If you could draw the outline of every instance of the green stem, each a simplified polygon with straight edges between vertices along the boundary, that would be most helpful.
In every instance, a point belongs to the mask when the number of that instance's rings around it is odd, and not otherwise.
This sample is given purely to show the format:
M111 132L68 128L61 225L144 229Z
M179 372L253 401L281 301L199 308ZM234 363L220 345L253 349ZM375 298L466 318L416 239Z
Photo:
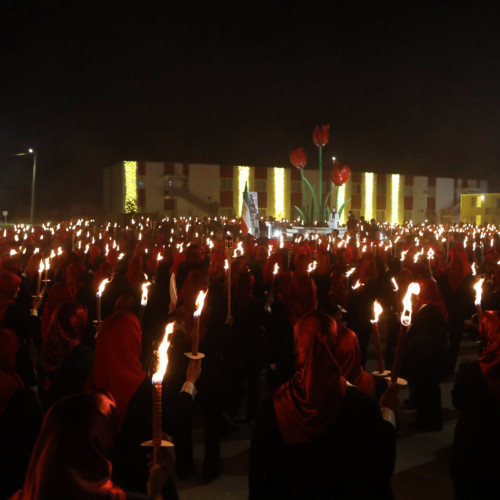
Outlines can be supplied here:
M322 196L322 182L323 184L322 175L322 147L320 144L319 149L319 199L321 204ZM321 220L317 221L321 223L324 222L324 215L322 209L317 211L322 215L320 215L320 219Z

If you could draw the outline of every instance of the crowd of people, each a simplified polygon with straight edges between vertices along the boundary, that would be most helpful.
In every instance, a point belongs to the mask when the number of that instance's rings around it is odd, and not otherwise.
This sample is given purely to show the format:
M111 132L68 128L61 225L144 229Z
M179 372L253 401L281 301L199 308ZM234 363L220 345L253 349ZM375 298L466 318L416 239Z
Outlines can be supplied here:
M193 417L202 415L204 443L203 480L211 483L221 472L221 437L242 424L253 426L249 460L249 498L392 498L390 480L395 467L400 385L365 370L372 334L373 304L376 299L384 310L379 320L387 370L392 368L397 349L402 357L400 376L408 381L407 406L417 410L413 427L418 431L437 431L443 427L440 382L456 373L452 399L460 414L453 443L452 470L456 498L489 498L500 463L500 379L500 238L495 228L416 226L392 227L350 222L344 234L296 236L291 240L255 238L217 220L182 219L157 221L142 219L121 225L83 220L33 227L9 226L0 235L0 497L20 499L97 498L178 498L174 478L193 478ZM166 448L155 462L144 442L152 439L153 405L152 384L153 354L162 340L167 322L174 322L162 392L162 427L166 438L174 443L175 462ZM403 296L412 282L420 284L420 293L414 296L411 323L399 348ZM461 340L466 333L479 341L476 361L456 367ZM208 291L198 324L192 320L199 291ZM203 360L187 358L196 331ZM475 302L474 285L480 275L484 277L480 307ZM143 300L145 282L149 283L147 301Z

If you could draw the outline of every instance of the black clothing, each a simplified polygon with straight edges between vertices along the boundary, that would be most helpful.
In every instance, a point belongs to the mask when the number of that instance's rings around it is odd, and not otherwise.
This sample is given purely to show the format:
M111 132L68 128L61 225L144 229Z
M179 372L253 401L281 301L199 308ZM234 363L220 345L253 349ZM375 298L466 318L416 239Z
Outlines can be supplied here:
M282 438L276 417L272 396L266 400L255 426L250 447L249 486L250 499L349 499L391 499L392 495L389 482L395 463L395 429L391 424L383 420L377 402L368 395L349 385L340 410L333 423L323 435L307 444L286 445Z
M452 450L452 476L455 486L455 498L460 499L486 499L498 497L498 472L500 468L500 428L498 424L500 420L500 404L494 400L486 384L478 360L462 363L459 367L455 383L452 392L453 405L461 412L456 426Z
M34 392L24 388L18 388L4 412L0 416L0 498L8 498L23 486L25 476L33 448L39 433L42 421L42 414Z

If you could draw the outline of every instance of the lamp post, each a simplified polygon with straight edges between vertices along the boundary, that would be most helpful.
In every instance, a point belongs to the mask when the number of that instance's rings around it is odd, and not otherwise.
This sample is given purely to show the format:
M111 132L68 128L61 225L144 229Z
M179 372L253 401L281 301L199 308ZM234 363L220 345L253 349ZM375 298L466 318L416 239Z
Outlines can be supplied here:
M33 155L33 162L32 181L31 198L30 219L30 223L33 224L34 216L35 193L35 189L36 169L36 162L37 158L36 151L30 147L29 152L29 153Z

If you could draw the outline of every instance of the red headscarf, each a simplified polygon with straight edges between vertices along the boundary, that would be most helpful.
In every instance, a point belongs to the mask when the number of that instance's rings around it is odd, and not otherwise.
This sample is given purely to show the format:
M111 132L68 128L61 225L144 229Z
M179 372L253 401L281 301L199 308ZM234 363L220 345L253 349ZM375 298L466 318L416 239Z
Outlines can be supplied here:
M18 491L11 499L16 500L37 500L62 498L80 500L94 499L111 500L126 500L126 495L123 490L114 484L111 479L112 466L109 459L116 431L116 407L110 395L96 392L91 394L79 394L65 398L51 408L45 418L32 454L22 490Z
M274 394L274 407L278 423L285 444L307 443L322 435L334 420L342 404L346 388L346 382L340 373L339 367L333 355L336 341L336 324L332 317L319 311L308 314L300 319L295 326L294 331L295 353L295 372L292 378L276 390Z
M192 269L189 273L184 282L179 293L176 315L176 322L178 322L184 332L186 338L190 343L193 330L193 314L196 309L196 300L200 291L208 289L209 281L208 273L204 270L200 269ZM200 320L199 337L199 341L203 340L208 328L209 310L207 306L207 295Z
M235 312L248 312L252 303L253 295L253 288L255 280L252 274L248 273L242 273L239 278L236 286L234 299L235 303Z
M41 363L44 374L44 379L42 383L44 390L49 390L53 381L57 376L60 369L75 347L80 344L87 324L87 310L83 305L75 303L62 303L57 306L52 314L50 324L42 342L41 353Z
M50 289L44 306L41 323L41 331L42 339L46 339L47 332L49 327L53 312L59 304L75 301L75 291L73 287L64 282L60 282L53 285Z
M101 251L99 246L95 244L94 244L90 246L89 252L89 256L88 260L90 265L94 267L96 259L101 255Z
M490 392L496 401L500 403L500 313L497 311L484 311L481 317L479 328L479 334L484 346L484 351L479 357L479 362L482 373Z
M330 288L328 293L329 297L329 301L330 305L334 308L339 305L346 307L348 300L348 291L345 285L345 275L342 271L338 270L334 270L330 275Z
M452 292L456 291L460 286L464 279L466 275L465 269L462 258L452 258L449 266L448 275L448 280L449 286Z
M290 284L287 296L287 303L289 320L291 325L294 326L298 319L307 313L317 310L317 294L315 282L307 275L307 267L308 257L298 254L295 258L295 272Z
M335 352L335 358L339 366L341 375L352 384L364 392L369 394L375 398L375 382L373 376L365 371L361 364L361 352L357 335L351 330L343 326L338 326L338 346Z
M132 256L129 261L128 266L126 273L126 278L131 287L135 290L140 288L141 283L145 280L144 279L143 264L142 257L138 255Z
M26 275L29 280L32 281L36 275L36 274L39 270L40 262L42 258L41 254L40 253L36 253L31 255L28 261L27 268L26 266L25 273Z
M436 306L444 317L445 321L448 319L448 312L440 290L436 282L431 278L423 278L418 280L420 287L420 292L413 312L418 312L423 305L432 304Z
M86 271L85 266L80 262L73 262L67 266L65 273L66 281L69 285L73 287L76 291L80 290L83 286L85 281L85 277Z
M146 376L140 361L141 345L141 330L139 320L132 312L123 311L115 313L107 318L101 323L96 341L94 357L94 364L89 383L92 388L110 392L116 401L119 426L121 426L125 418L129 402Z
M15 365L18 348L18 341L17 336L13 331L6 329L0 329L0 416L5 411L13 395L19 387L24 387L21 377L15 370Z
M13 273L2 273L0 276L0 324L3 320L6 312L10 304L14 302L16 294L21 282L21 278Z

